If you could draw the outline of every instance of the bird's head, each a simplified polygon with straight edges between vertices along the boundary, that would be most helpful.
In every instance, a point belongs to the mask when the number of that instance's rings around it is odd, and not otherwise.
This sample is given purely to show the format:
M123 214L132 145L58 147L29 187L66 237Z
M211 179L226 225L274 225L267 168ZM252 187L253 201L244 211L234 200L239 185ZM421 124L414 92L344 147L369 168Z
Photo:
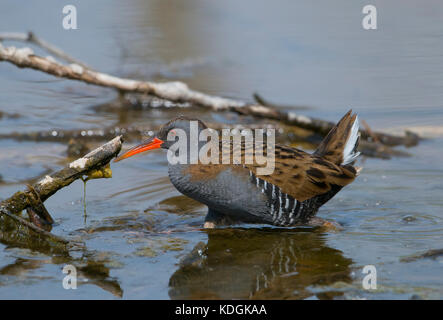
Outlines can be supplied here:
M203 122L197 119L192 119L185 117L177 117L164 124L154 136L144 141L140 144L129 150L114 160L116 162L131 157L136 154L147 151L160 148L167 149L176 142L180 135L186 134L188 140L192 138L191 131L193 128L197 129L196 136L198 142L199 132L207 128L207 126Z

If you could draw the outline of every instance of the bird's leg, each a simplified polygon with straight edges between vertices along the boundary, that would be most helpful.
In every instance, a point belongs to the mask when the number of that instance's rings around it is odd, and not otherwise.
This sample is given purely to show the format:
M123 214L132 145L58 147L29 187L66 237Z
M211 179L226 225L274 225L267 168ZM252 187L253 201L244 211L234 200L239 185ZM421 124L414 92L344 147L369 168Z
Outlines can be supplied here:
M211 229L215 228L216 226L223 225L228 225L233 223L231 219L227 216L224 214L209 208L207 214L205 218L204 228Z

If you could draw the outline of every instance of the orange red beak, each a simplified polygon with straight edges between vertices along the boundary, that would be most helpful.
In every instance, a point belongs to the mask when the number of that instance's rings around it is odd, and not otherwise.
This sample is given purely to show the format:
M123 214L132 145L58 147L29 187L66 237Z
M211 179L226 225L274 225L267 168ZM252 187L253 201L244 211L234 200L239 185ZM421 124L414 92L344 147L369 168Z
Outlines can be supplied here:
M122 160L133 156L136 154L147 151L160 148L164 141L157 138L157 137L153 137L144 141L140 144L129 150L120 156L115 159L114 162L117 162Z

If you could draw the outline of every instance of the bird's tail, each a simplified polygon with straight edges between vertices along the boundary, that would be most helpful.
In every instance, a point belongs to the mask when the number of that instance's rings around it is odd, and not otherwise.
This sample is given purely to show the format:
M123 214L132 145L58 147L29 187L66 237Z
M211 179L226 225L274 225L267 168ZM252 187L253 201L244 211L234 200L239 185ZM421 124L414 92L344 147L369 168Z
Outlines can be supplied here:
M314 153L314 155L322 157L325 159L338 165L346 165L352 163L360 153L357 150L360 135L359 132L359 124L357 114L352 115L352 110L349 110L337 124L337 125L333 127Z

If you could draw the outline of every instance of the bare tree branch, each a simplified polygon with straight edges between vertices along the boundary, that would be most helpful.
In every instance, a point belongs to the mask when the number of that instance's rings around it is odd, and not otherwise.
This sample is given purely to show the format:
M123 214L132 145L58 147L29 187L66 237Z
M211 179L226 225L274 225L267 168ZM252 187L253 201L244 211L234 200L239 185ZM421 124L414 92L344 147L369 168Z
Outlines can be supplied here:
M122 136L119 136L98 148L92 151L83 157L72 162L65 168L51 175L46 175L45 178L36 183L32 187L38 194L40 198L43 202L48 198L59 190L69 185L74 181L88 174L91 170L98 169L109 163L112 158L116 157L120 151L122 146ZM30 190L26 191L19 191L9 198L0 202L0 204L9 211L13 213L18 213L25 209L29 206L29 199L31 192Z
M311 117L304 116L292 111L284 112L277 109L272 109L264 106L254 105L249 105L241 108L233 107L229 109L243 115L263 117L276 120L318 133L324 136L335 126L335 123ZM366 130L360 129L362 139L366 140L375 136L383 144L390 146L396 146L398 145L413 146L419 143L420 137L417 135L409 132L404 136L397 136L379 132L372 132L370 133Z
M189 89L185 83L181 82L171 82L157 83L121 78L98 72L83 67L77 64L64 65L50 59L35 55L30 48L4 47L0 45L0 61L7 61L21 68L30 68L41 71L59 77L82 81L86 83L113 88L122 91L137 92L142 93L151 94L160 98L178 102L182 102L186 101L198 105L209 107L215 110L224 109L231 107L242 107L245 103L229 99L209 95Z
M64 65L51 59L38 56L29 48L3 47L0 43L0 61L7 61L21 68L31 68L59 77L81 81L90 84L117 89L121 92L128 93L140 93L178 103L187 103L210 108L215 111L226 110L246 115L277 120L322 134L326 135L335 123L301 115L293 111L285 112L271 106L256 104L249 104L245 102L206 94L191 89L184 83L180 81L159 83L121 78L89 69L78 64ZM375 135L381 143L391 146L400 145L414 146L420 141L418 135L394 136L388 134L375 132L370 134L365 130L361 130L362 139L367 139Z
M112 159L117 156L121 149L123 141L122 136L118 136L107 143L95 149L83 157L72 162L66 167L51 175L47 175L25 191L19 191L7 199L0 202L0 215L4 215L42 235L49 236L64 243L68 243L70 241L54 235L16 215L25 209L36 206L34 205L36 195L39 202L43 202L59 190L69 185L76 180L88 175L95 170L98 170L109 163Z

